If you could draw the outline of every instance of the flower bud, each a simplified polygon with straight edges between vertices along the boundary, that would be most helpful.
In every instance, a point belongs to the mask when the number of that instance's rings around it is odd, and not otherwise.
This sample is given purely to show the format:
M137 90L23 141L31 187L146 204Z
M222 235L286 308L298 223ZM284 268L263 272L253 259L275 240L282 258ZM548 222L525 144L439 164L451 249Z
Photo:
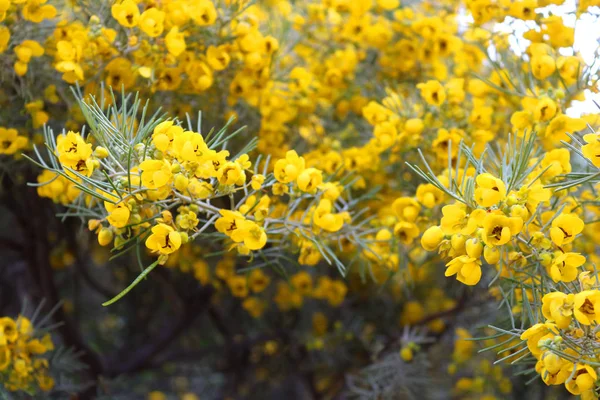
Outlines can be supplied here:
M409 347L403 347L400 352L400 356L405 362L409 362L412 361L413 357L413 352L411 348Z
M483 254L484 254L484 258L487 263L492 265L497 263L500 259L500 253L498 249L499 248L493 247L485 246Z
M179 192L184 193L185 193L189 183L189 179L182 174L177 174L179 175L176 175L174 183L175 187Z
M428 251L434 251L440 244L444 238L444 234L442 230L439 226L434 226L427 229L423 234L421 238L421 244L424 249Z
M107 149L101 146L97 146L94 151L94 156L101 159L108 157L109 153Z
M529 213L526 207L522 205L515 205L511 207L510 211L510 215L514 217L519 217L525 221L529 218Z
M181 239L181 243L183 244L188 243L189 239L189 235L185 232L179 232Z
M91 231L95 231L100 225L100 220L96 219L92 219L88 221L88 229Z
M466 241L465 245L466 251L468 256L472 258L479 258L481 255L483 251L483 247L484 247L482 243L479 239L475 238L471 238Z
M456 234L452 235L451 240L451 244L453 249L458 252L462 253L464 251L465 247L466 240L466 236L463 235L459 233L460 234Z
M111 243L111 242L113 238L113 231L107 228L101 228L98 234L98 243L102 246L106 246Z

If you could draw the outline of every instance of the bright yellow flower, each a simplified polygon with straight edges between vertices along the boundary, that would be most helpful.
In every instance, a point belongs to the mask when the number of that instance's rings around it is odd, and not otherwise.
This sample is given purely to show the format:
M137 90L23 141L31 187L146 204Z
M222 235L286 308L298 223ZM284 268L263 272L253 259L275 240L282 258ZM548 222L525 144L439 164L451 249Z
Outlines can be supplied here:
M584 223L576 214L565 214L560 215L553 220L550 231L550 236L553 242L558 246L570 243L574 241L576 236L583 231Z
M56 143L56 149L58 154L59 160L63 167L72 169L86 176L90 176L94 169L94 163L91 157L93 152L91 143L86 143L79 133L70 131L66 134L58 135Z
M275 164L274 169L274 173L275 177L279 182L284 183L289 183L297 179L299 175L305 168L305 162L304 158L299 156L294 150L291 150L286 153L286 158L278 160Z
M500 246L509 242L511 238L521 232L523 225L523 220L519 217L510 217L500 214L493 214L493 213L485 216L483 220L483 224L482 241L488 246Z
M477 188L475 190L475 199L478 204L483 207L490 207L496 205L505 199L506 195L506 187L503 181L488 173L484 173L477 176L476 179Z
M161 35L164 29L164 25L165 13L157 8L149 8L142 13L139 18L139 26L142 31L151 37L156 37Z
M125 0L119 3L112 5L111 10L112 15L118 22L121 25L128 28L131 28L137 25L139 20L140 14L138 6L133 0Z
M180 32L178 27L173 27L165 37L165 42L167 49L169 53L176 57L178 56L186 50L185 36L184 33Z
M586 144L582 146L581 150L584 156L591 161L594 166L600 168L600 135L593 133L591 134L586 134L583 138Z
M159 224L151 228L152 234L147 238L145 243L146 247L152 251L152 252L167 255L173 253L179 249L182 243L181 235L170 226L165 224Z
M313 216L313 221L315 225L329 232L335 232L339 231L342 227L344 223L344 217L343 213L333 213L333 205L331 201L326 199L322 199L314 211Z
M479 260L465 255L455 258L446 264L445 276L449 277L455 275L457 280L467 285L471 286L476 284L480 281L482 273L481 270L481 261Z
M570 325L574 311L574 294L565 294L561 292L553 292L545 295L542 299L542 313L546 319L555 323L561 329L566 329Z
M323 182L322 172L318 169L314 168L307 168L298 175L297 180L298 187L301 191L312 194L315 194L320 186Z
M421 91L421 95L424 99L429 105L438 106L438 107L443 104L446 98L446 93L444 88L439 81L434 80L430 80L425 83L421 83L417 84L417 88Z
M584 256L578 253L572 253L568 252L559 254L554 260L550 270L550 275L554 282L564 281L565 282L570 282L576 279L579 272L577 268L585 263L586 259Z
M140 169L142 172L141 176L142 184L149 189L156 189L168 184L172 178L171 166L167 160L146 160L139 165Z
M596 290L588 290L575 294L574 303L574 315L578 322L585 325L589 325L600 320L600 291Z
M0 155L2 154L11 155L22 149L27 145L28 141L27 137L18 135L17 130L0 127Z

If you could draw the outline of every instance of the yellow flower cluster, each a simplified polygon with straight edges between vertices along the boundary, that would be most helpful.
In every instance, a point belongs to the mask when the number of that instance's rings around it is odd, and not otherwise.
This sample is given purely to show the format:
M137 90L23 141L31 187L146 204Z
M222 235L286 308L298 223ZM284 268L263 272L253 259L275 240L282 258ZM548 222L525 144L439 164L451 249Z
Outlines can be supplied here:
M590 277L588 272L580 273L579 282L580 290L575 293L564 293L559 291L547 293L542 299L542 311L545 322L535 324L522 333L520 338L527 342L527 347L531 353L537 360L535 369L547 385L564 385L568 391L575 395L581 395L583 399L594 399L598 397L595 393L597 374L598 359L590 349L595 348L598 339L596 333L591 328L600 321L600 291L591 287L596 286L596 282ZM565 345L566 342L575 344L575 348ZM582 357L581 354L590 354Z
M4 317L0 318L0 383L11 392L22 391L33 393L37 390L50 391L54 386L54 380L49 374L49 366L48 359L43 356L55 348L49 333L40 338L36 337L36 332L30 320L22 315L15 319Z
M192 273L198 282L234 296L251 316L258 319L275 307L281 312L294 312L314 301L340 308L347 296L377 296L387 296L400 327L422 325L430 332L441 335L449 324L441 316L457 307L455 280L436 280L443 275L482 289L489 297L507 304L513 318L523 318L523 329L501 328L527 340L543 380L591 398L596 396L595 358L596 292L594 265L598 263L600 136L598 115L577 115L570 107L597 90L597 65L587 63L574 44L575 30L570 21L594 12L600 1L522 0L485 0L402 3L396 0L243 1L239 0L116 0L100 16L80 9L57 9L43 0L0 0L0 53L8 68L9 82L20 82L23 101L19 132L37 131L44 125L65 127L60 135L44 129L48 155L37 154L44 169L38 177L37 193L69 208L67 214L83 218L102 246L111 247L115 255L142 248L160 264ZM502 395L510 386L499 371L486 363L479 374L456 383L457 395L485 396L484 380L491 380ZM0 154L14 155L27 148L29 138L13 129L0 128ZM464 367L473 350L467 330L458 330L452 368ZM331 277L316 265L334 265L348 281ZM260 269L267 266L291 272L282 280ZM547 10L554 5L570 9L568 18ZM76 105L66 89L75 82L79 87ZM11 91L2 88L0 104L9 106ZM236 119L250 128L229 133ZM406 345L403 358L414 361L413 347ZM520 23L527 27L524 35L513 28ZM168 117L149 112L161 107ZM150 98L145 108L138 98Z

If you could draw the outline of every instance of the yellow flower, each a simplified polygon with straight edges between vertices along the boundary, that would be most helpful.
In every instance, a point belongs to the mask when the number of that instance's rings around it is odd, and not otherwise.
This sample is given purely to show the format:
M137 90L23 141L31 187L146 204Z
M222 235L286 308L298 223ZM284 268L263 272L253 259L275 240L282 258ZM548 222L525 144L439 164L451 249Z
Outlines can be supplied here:
M275 164L274 169L274 175L277 180L282 183L289 183L297 179L299 175L305 168L305 162L304 158L299 156L294 150L291 150L286 153L286 158L278 160Z
M128 28L131 28L137 25L139 20L140 14L138 6L133 0L125 0L118 4L114 4L111 8L111 14L117 21L121 25Z
M245 298L249 294L246 278L243 276L238 275L234 275L227 279L227 284L231 292L234 297Z
M556 68L556 64L554 58L549 55L536 55L532 57L531 62L530 61L532 73L536 79L540 80L544 80L551 76L555 72Z
M120 201L115 204L105 201L104 205L108 213L107 220L110 224L116 228L121 228L125 227L128 223L131 212L130 208L125 201ZM118 200L115 196L111 196L114 200Z
M342 227L344 223L344 217L343 213L332 213L333 205L331 201L327 199L321 199L313 214L313 221L315 225L329 232L335 232L339 231Z
M594 166L600 168L600 135L593 133L591 134L586 134L583 138L586 144L582 146L581 150L584 156L591 161Z
M235 162L227 162L220 167L217 173L217 178L220 184L225 185L235 185L233 184L242 185L245 181L245 173L239 164Z
M231 236L233 240L239 243L243 241L245 247L250 250L258 250L262 248L266 245L267 241L267 236L265 230L253 221L243 220L240 222L240 226L237 230L234 235Z
M441 203L444 199L444 193L434 185L428 183L426 184L421 184L417 187L416 198L421 204L427 208L432 208L436 205Z
M555 323L561 329L566 329L570 325L574 311L574 294L565 294L561 292L553 292L545 295L542 299L542 313L546 319Z
M265 180L265 176L261 174L256 174L252 176L251 181L251 186L253 190L260 190Z
M229 64L231 59L226 46L219 46L217 47L213 46L209 46L206 52L207 63L213 70L217 71L221 71L225 69Z
M544 174L543 177L547 179L549 178L553 178L559 175L564 174L571 172L570 153L568 149L562 148L560 149L555 149L551 151L546 153L540 165L543 169L547 169Z
M487 214L483 220L483 224L482 241L488 246L500 246L509 242L513 236L521 232L523 225L523 220L519 217L508 217L502 214Z
M597 379L597 374L594 368L590 366L585 364L585 360L583 363L577 363L574 375L573 373L574 365L571 365L569 370L567 371L571 377L572 377L570 381L565 383L565 386L569 392L575 395L579 395L595 387L595 383Z
M307 193L314 194L318 191L317 190L323 182L322 172L318 169L314 168L307 168L300 173L297 178L297 183L300 190Z
M267 304L262 300L256 297L247 297L242 303L242 307L254 318L259 318L264 312L267 306Z
M4 346L8 343L12 343L16 341L19 335L19 331L17 330L17 326L15 322L12 318L2 317L0 320L0 346Z
M438 226L434 226L427 229L423 234L421 238L421 244L424 249L428 251L434 251L440 244L444 238L444 233L442 229Z
M254 293L258 293L263 292L267 288L270 283L271 279L260 269L255 269L250 272L248 279L248 283L250 288Z
M409 222L403 221L399 221L394 227L394 233L398 238L400 242L406 245L410 245L414 239L418 237L420 233L420 231L416 224Z
M139 18L139 26L142 31L151 37L155 37L160 36L164 29L164 25L165 13L157 8L149 8L142 13Z
M417 84L417 87L420 91L423 98L429 105L438 106L442 105L446 98L446 93L444 88L439 81L435 80L430 80L425 83L421 83Z
M396 199L392 204L392 208L397 217L401 220L409 222L414 222L417 218L421 209L420 205L414 198L408 197L402 197Z
M191 17L196 24L200 26L208 26L214 24L217 18L217 12L213 3L211 0L196 0L191 3L191 8L190 13Z
M218 231L227 235L236 243L243 243L248 250L257 250L262 248L266 245L267 239L267 235L263 228L252 221L248 221L242 214L236 211L224 210L219 210L222 216L215 222L215 226Z
M481 270L481 260L464 255L455 258L446 264L445 276L447 277L455 275L457 280L467 285L471 286L476 284L480 281L482 273Z
M94 169L94 163L91 157L93 152L91 143L86 143L79 133L69 131L66 135L62 134L57 137L56 148L59 158L59 160L63 167L69 168L75 170L83 175L90 176Z
M572 118L562 114L560 114L551 120L544 133L544 137L550 140L554 144L558 145L561 140L568 141L569 139L566 134L567 132L572 134L578 131L585 129L587 125L584 120L577 118Z
M600 320L600 292L597 290L588 290L575 294L574 300L574 317L582 324L589 325Z
M25 136L19 136L17 130L0 127L0 154L11 155L13 154L27 146L28 140Z
M475 190L475 199L478 204L483 207L490 207L496 205L505 199L506 195L506 187L503 181L488 173L483 173L476 177L477 188Z
M4 52L8 46L9 41L11 36L10 31L7 27L3 26L0 26L0 54Z
M555 259L550 269L550 275L554 282L564 281L565 282L570 282L576 279L578 275L578 270L577 268L585 263L586 259L583 255L576 253L569 253L562 253L557 257Z
M312 277L307 271L302 271L295 274L290 278L290 282L292 286L297 292L303 296L307 296L311 294L313 287Z
M539 99L535 107L534 112L534 120L542 122L547 121L553 118L556 114L558 109L556 104L553 100L548 97L544 97Z
M570 243L574 241L576 236L583 231L584 223L576 214L561 214L552 221L550 232L550 236L553 242L558 246Z
M579 75L582 71L582 61L575 56L561 56L557 58L556 65L559 71L560 76L564 80L567 85L571 85L576 82L579 77Z
M456 233L460 233L464 235L471 235L482 221L486 211L479 209L474 211L469 215L467 212L466 206L462 204L453 204L442 207L441 228L446 235L451 235Z
M180 32L178 27L173 27L165 37L165 42L167 49L169 53L176 57L178 56L186 50L185 36L184 33Z
M160 188L168 184L171 180L172 176L171 167L168 161L164 160L146 160L139 165L141 172L142 170L141 179L143 185L150 189L155 189Z
M176 251L180 248L182 241L181 235L170 226L162 223L155 226L151 229L152 234L147 238L145 244L147 248L156 253L167 255Z
M58 12L54 6L45 4L48 0L28 0L22 11L23 17L24 19L35 23L39 23L46 19L50 19L55 17Z
M527 130L531 131L531 129L533 122L533 114L528 111L515 111L511 116L510 121L513 128L519 131L523 135L523 131Z
M558 334L558 330L556 329L556 325L552 323L538 323L529 328L521 334L520 339L523 340L527 340L527 345L530 351L535 357L539 357L542 353L542 349L539 348L538 344L542 339L551 338Z
M0 345L0 372L6 370L9 366L11 362L11 352L8 346L2 345Z

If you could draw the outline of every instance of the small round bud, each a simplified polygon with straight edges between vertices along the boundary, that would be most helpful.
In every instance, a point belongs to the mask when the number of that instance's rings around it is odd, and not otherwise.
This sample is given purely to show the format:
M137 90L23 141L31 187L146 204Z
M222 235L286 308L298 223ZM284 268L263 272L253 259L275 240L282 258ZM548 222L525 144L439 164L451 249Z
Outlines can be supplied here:
M101 159L108 157L109 153L107 149L101 146L97 146L94 151L94 156Z
M96 219L92 219L88 221L88 229L91 231L95 231L100 225L100 220Z
M98 234L98 243L102 246L106 246L112 242L113 238L113 231L107 228L101 228Z
M500 259L500 253L498 249L499 248L493 247L485 246L483 254L484 254L484 258L487 263L492 265L497 263Z
M466 251L468 256L472 258L478 258L481 256L484 247L482 242L479 239L475 238L471 238L466 241L465 246Z
M181 239L181 243L183 244L188 243L189 239L189 235L185 232L179 232Z
M424 249L428 251L434 251L440 244L444 238L444 234L442 230L439 226L434 226L427 229L423 234L421 238L421 244Z

